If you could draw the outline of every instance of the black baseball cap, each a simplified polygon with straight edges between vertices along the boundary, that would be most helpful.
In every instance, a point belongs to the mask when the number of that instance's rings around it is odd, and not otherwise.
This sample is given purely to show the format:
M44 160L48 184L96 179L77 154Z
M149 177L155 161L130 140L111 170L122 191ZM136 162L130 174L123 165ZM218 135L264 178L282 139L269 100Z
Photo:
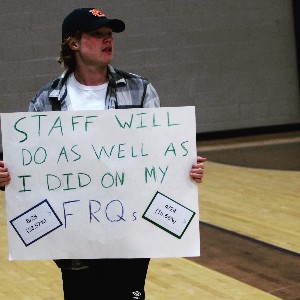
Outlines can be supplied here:
M74 10L69 14L65 18L62 25L62 40L69 37L74 34L78 31L88 32L96 29L105 26L112 28L113 32L117 32L117 33L121 32L125 30L125 23L118 19L108 19L106 15L101 11L95 8L79 8Z

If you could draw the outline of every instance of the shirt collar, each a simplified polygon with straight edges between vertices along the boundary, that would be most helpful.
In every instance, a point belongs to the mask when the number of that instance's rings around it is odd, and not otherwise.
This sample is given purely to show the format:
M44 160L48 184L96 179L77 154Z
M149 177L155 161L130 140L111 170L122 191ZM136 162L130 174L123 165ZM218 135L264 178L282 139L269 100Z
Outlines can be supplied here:
M71 72L67 70L66 70L61 74L60 78L59 76L56 80L55 79L52 85L53 90L50 92L49 97L52 98L56 98L60 101L65 96L66 90L66 82ZM118 73L116 73L116 70L110 65L108 65L108 72L109 82L114 83L117 85L121 84L122 85L126 84L126 79Z

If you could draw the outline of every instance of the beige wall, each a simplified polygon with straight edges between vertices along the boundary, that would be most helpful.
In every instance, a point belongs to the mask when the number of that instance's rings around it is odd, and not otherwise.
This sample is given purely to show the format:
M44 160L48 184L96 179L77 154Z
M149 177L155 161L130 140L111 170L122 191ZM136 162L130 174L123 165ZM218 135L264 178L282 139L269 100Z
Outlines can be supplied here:
M300 123L300 108L292 4L290 0L165 0L132 0L88 1L28 0L24 1L8 0L1 0L0 21L0 64L1 68L0 81L0 112L26 111L30 99L43 84L61 73L61 68L55 61L59 48L61 25L64 15L72 9L78 7L96 7L102 10L109 16L123 19L126 23L126 32L115 36L117 47L114 66L150 78L160 95L163 106L196 105L197 132L202 133L245 128Z

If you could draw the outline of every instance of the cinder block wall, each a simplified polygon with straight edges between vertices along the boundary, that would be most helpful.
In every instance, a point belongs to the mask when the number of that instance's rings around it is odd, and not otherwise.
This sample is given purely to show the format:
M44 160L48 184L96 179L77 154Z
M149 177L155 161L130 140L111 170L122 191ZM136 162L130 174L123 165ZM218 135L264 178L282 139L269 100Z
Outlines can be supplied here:
M95 7L101 9L109 16L123 19L126 23L126 32L115 35L117 50L113 66L150 78L160 95L163 106L196 105L197 133L203 133L227 130L296 123L300 123L300 106L292 5L292 1L288 0L131 0L90 1L60 0L0 0L0 67L0 112L27 111L29 100L44 83L55 78L63 70L55 61L58 53L61 36L61 23L66 13L77 7Z

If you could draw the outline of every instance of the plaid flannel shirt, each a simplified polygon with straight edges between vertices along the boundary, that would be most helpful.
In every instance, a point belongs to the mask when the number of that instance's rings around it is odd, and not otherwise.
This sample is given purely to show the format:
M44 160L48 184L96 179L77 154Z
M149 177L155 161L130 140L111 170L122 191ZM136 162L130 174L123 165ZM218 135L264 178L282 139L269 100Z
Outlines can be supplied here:
M119 109L160 107L160 101L157 92L149 81L143 77L115 69L111 66L108 67L109 82L106 95L105 104L106 109ZM69 97L67 97L67 86L66 88L67 79L70 74L67 70L61 76L45 85L30 102L29 107L29 112L36 112L58 110L67 111L71 109L71 105ZM55 261L59 268L78 269L82 269L87 268L97 260L92 259L60 259ZM54 108L53 103L56 103ZM59 108L57 110L57 104Z
M106 109L117 109L159 107L160 105L160 101L157 92L151 83L146 79L137 75L118 70L109 65L108 68L109 82L105 102ZM66 83L70 73L66 70L60 77L49 83L44 86L31 101L29 107L30 112L50 111L53 110L53 100L58 100L60 105L60 110L66 111L70 110L71 104L69 98L67 97L67 90Z

